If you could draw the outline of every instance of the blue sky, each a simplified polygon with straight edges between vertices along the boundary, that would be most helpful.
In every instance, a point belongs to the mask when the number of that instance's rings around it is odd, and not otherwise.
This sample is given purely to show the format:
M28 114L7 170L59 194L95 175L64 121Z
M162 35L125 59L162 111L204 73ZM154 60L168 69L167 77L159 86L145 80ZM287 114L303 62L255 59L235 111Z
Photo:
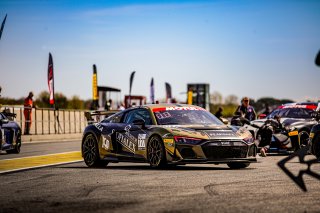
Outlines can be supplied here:
M235 1L85 1L56 0L46 1L1 0L0 5L0 21L8 14L6 25L0 43L0 64L2 96L18 98L25 96L31 89L37 95L44 90L48 90L46 76L49 51L53 55L55 74L55 90L69 96L77 95L84 99L89 99L92 95L91 85L92 65L96 63L98 70L98 84L120 88L123 96L129 92L129 76L132 71L136 70L132 93L149 97L149 87L152 76L155 81L155 95L157 100L165 97L165 82L169 82L172 87L173 96L184 102L186 97L181 93L186 91L186 83L209 83L211 92L218 91L225 97L232 94L239 97L248 96L257 99L261 97L289 98L298 101L309 99L320 99L320 69L314 65L315 54L320 50L320 1L255 1L251 0Z

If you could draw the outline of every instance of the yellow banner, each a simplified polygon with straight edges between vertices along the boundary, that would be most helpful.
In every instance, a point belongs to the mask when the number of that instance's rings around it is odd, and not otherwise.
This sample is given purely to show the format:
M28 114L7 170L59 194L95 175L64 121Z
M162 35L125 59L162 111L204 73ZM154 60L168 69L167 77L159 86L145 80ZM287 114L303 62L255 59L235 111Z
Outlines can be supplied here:
M188 98L187 103L192 105L193 103L193 91L188 91Z
M93 100L98 100L98 95L97 80L97 74L95 74L97 73L93 74L92 84L93 88Z

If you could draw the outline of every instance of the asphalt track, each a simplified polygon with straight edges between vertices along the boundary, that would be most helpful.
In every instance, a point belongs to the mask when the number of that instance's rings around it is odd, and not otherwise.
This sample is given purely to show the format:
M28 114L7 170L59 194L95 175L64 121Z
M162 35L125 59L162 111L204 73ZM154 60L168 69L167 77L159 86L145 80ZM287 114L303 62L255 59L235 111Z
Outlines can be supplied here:
M320 212L320 181L307 175L304 178L308 191L304 192L279 169L277 162L286 156L270 156L266 158L258 158L259 163L251 164L248 169L232 170L225 165L192 165L173 167L164 170L152 169L146 164L121 163L115 164L110 164L105 168L87 168L83 162L71 163L15 172L0 174L0 212ZM31 157L35 152L37 156L56 153L79 151L80 147L79 142L36 144L25 144L22 153L14 158L20 158L24 151L29 153L22 157ZM306 169L306 165L300 164L296 158L286 165L296 176L301 169ZM320 174L320 163L311 166L312 170ZM0 162L9 155L2 154ZM314 159L311 155L306 159ZM54 146L56 151L51 152Z

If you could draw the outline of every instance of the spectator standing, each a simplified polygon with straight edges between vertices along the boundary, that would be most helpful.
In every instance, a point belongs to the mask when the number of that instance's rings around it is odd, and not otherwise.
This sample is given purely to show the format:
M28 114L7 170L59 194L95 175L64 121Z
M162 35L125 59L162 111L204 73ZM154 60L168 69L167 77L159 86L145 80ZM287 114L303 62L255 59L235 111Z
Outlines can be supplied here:
M249 99L248 97L244 97L242 100L241 106L240 104L235 112L235 115L239 115L244 118L245 118L249 121L255 120L256 118L256 114L254 108L251 106L250 105Z
M222 116L223 108L221 107L220 106L215 114L216 117L220 120L222 120Z
M29 135L30 134L30 130L32 122L32 108L34 107L33 103L33 99L32 99L34 95L33 96L33 92L29 92L29 94L24 101L24 110L25 124L25 128L24 133L25 135Z

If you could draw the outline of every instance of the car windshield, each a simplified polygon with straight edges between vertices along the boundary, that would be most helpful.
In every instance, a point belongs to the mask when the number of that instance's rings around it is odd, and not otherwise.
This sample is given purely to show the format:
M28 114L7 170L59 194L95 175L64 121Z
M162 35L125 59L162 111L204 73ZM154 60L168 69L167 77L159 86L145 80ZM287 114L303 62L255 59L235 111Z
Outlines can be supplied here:
M274 118L275 115L279 115L282 118L312 118L311 114L313 111L312 109L302 108L284 108L282 109L277 109L272 112L267 118Z
M165 108L159 109L154 109L153 111L157 121L158 126L159 125L224 125L221 121L209 112L201 108L189 107L169 107Z

